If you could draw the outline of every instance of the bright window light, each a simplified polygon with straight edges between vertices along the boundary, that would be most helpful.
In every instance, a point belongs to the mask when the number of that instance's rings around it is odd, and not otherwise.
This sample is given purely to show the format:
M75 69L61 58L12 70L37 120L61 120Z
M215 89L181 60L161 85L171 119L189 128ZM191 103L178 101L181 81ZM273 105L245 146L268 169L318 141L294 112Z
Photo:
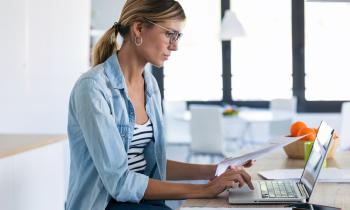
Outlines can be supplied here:
M305 80L305 85L306 89L305 94L306 99L310 101L315 100L350 100L350 96L349 92L350 88L349 76L350 66L350 16L350 2L305 2L305 71L306 75Z
M245 32L245 36L235 37L231 40L232 96L234 100L270 100L276 98L292 98L292 43L291 20L291 0L231 0L231 10L234 11Z
M179 0L185 11L187 17L185 27L183 33L184 34L179 43L179 48L177 52L173 52L169 60L164 64L164 94L165 100L172 101L201 100L221 100L222 96L222 79L221 40L219 39L220 23L220 1L206 0L197 1Z

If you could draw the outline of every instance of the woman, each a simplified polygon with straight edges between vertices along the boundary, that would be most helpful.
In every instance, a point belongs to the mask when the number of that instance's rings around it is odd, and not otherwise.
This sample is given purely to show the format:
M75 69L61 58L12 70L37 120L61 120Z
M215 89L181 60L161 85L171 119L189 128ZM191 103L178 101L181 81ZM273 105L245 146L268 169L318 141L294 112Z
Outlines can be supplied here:
M104 34L95 47L93 56L94 66L91 70L81 76L72 90L69 107L68 133L69 137L71 158L69 188L66 206L68 210L109 209L169 209L162 200L167 199L205 198L214 197L236 182L241 186L247 182L251 187L250 176L241 168L229 169L219 177L214 177L216 165L205 165L189 164L166 160L165 154L164 133L160 95L156 81L150 73L144 70L144 66L149 63L159 67L163 66L164 61L168 59L172 51L176 50L185 18L184 12L179 3L173 0L127 0L121 14L119 21ZM170 183L165 180L179 180L210 179L209 184L190 184ZM116 40L117 33L125 38L119 50Z

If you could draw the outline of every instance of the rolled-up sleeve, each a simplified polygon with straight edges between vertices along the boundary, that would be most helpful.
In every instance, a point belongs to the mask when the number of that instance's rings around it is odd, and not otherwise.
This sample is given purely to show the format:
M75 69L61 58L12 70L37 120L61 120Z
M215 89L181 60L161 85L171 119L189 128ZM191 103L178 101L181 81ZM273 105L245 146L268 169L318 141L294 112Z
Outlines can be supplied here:
M149 178L145 175L133 172L128 170L127 154L119 132L116 125L115 120L111 113L111 109L99 84L94 79L86 78L79 81L73 94L73 103L76 113L76 117L83 134L88 150L102 182L107 192L115 199L119 201L139 202L143 197L148 184Z

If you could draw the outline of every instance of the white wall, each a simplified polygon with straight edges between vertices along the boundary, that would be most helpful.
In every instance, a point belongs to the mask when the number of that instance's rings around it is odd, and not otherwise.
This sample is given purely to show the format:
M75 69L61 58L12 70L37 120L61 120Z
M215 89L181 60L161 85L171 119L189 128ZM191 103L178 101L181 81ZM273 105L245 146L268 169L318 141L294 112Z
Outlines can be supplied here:
M1 66L0 71L0 96L1 100L0 107L0 133L66 133L68 99L72 87L79 75L87 70L89 65L89 39L90 17L90 2L83 0L62 0L58 1L50 0L14 0L0 2L0 26L0 38L4 44L0 49Z
M79 76L89 68L90 1L80 0L13 0L9 1L0 1L0 38L1 42L0 53L0 133L66 133L69 95L73 85ZM47 146L44 150L39 149L31 151L12 157L0 159L0 197L1 209L31 209L35 210L46 209L63 209L66 193L68 166L67 143L60 145Z
M106 0L102 1L96 0L92 0L91 3L91 8L92 6L91 13L92 20L91 24L93 29L104 30L108 29L109 28L113 25L113 23L119 20L120 13L123 6L125 2L125 0Z

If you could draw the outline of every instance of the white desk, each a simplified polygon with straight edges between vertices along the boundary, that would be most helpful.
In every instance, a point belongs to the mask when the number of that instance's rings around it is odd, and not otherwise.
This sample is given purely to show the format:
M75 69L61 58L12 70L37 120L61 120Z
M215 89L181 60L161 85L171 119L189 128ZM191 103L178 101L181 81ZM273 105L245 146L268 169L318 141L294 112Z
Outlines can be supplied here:
M284 111L272 111L268 109L246 108L245 107L240 109L238 114L238 118L242 119L245 123L245 128L243 129L241 138L244 140L245 138L252 140L253 138L253 132L252 125L258 123L287 123L287 127L291 123L293 118L294 118L294 113L292 113Z
M239 109L238 115L226 116L224 116L224 119L227 120L238 117L239 118L247 122L252 122L250 123L257 122L267 122L278 121L292 118L293 114L289 112L283 111L272 111L268 109L263 109L253 108L243 107ZM190 121L191 117L191 115L190 111L186 111L179 116L173 116L175 120L186 121Z
M294 114L289 112L283 111L272 111L268 109L265 109L249 108L244 107L239 109L238 117L246 121L251 123L258 122L269 122L285 120L294 117Z
M288 120L293 120L294 114L289 112L283 111L275 111L273 112L269 109L268 109L241 107L239 110L238 115L224 116L225 134L228 138L239 138L245 140L249 139L249 137L251 141L253 132L252 125L256 123L265 123L278 122ZM189 122L191 118L191 114L190 111L184 111L181 115L169 116L175 118L173 119L183 123L185 122Z

